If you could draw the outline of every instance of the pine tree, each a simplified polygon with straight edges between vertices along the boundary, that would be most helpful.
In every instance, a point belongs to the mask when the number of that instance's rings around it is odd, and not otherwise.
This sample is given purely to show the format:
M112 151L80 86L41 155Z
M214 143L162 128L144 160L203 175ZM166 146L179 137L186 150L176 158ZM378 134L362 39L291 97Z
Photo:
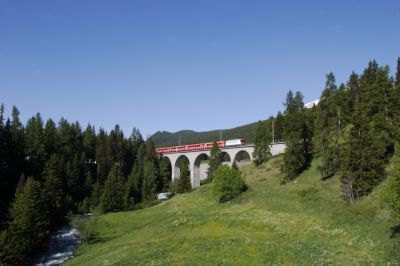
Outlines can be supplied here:
M104 182L108 175L112 166L112 164L111 151L107 134L101 127L100 130L96 140L96 150L97 172L97 176L101 184L104 184Z
M126 210L130 210L134 208L136 201L136 199L135 194L140 193L136 191L137 189L136 185L137 187L136 180L137 180L136 175L134 170L132 169L131 173L130 173L125 184L124 195L124 209Z
M154 200L155 196L156 188L156 180L157 172L155 164L152 160L147 160L144 165L143 175L142 194L142 200L145 201L149 201Z
M124 146L125 144L123 140L124 140L124 135L119 126L120 125L115 125L114 129L110 132L109 138L109 142L111 153L112 161L113 163L117 163L120 165L121 171L124 167L124 151L125 147Z
M177 192L179 193L183 193L190 192L192 188L191 183L189 166L189 162L187 160L183 159L182 161L181 159L180 176L180 177L177 184Z
M392 153L394 148L394 141L396 133L395 130L397 111L399 109L398 94L394 93L393 83L389 75L389 71L388 67L379 67L375 60L369 63L367 70L366 68L363 74L360 78L360 100L363 114L364 112L371 126L372 133L375 137L375 140L380 142L380 145L385 146L386 150L382 155L386 157L387 155Z
M62 118L61 118L58 124L58 144L59 142L58 151L60 155L61 153L65 161L72 161L74 157L74 151L76 151L77 145L78 144L76 139L78 138L77 133L78 130L80 130L78 126L78 128L72 124L69 123L66 119Z
M99 179L96 179L96 182L93 184L92 189L90 195L89 202L90 208L92 211L96 209L99 207L101 195L102 193L102 188Z
M303 97L300 92L296 92L295 97L291 91L287 93L285 116L285 127L284 136L286 147L283 157L283 163L280 171L283 173L282 183L289 182L299 175L309 164L311 160L311 154L312 150L310 126L304 109Z
M45 244L48 233L49 224L48 215L48 209L43 197L43 193L40 183L29 176L22 190L19 190L10 209L10 218L7 224L7 228L2 233L0 239L0 265L22 265L26 263L26 259L38 248Z
M221 154L220 150L216 141L214 141L212 145L212 148L210 152L209 163L209 165L207 173L207 179L210 181L212 181L213 175L214 173L221 164Z
M399 91L400 89L400 58L399 56L397 60L396 75L395 80L395 84L394 84L396 89L398 90L398 93L400 93Z
M334 96L334 101L337 106L337 118L338 116L337 122L338 126L342 131L350 122L353 111L351 107L351 99L352 101L348 88L342 83L341 83Z
M106 213L106 212L117 211L122 210L124 206L123 197L124 187L124 183L122 178L122 174L120 168L117 164L115 164L111 169L109 174L105 182L103 191L101 197L100 202L101 210Z
M350 99L349 104L350 113L353 113L354 111L355 104L356 98L360 96L359 78L357 74L353 71L349 78L347 85L349 91L349 95Z
M262 121L264 122L259 121L257 125L254 151L253 153L254 163L256 166L260 165L265 162L271 158L270 145L272 141L271 130L268 124L267 125L267 121Z
M25 149L26 149L25 153L27 156L27 171L28 175L32 175L36 178L39 178L43 170L44 165L45 161L45 149L43 139L43 120L38 112L35 116L29 119L26 125L25 132L25 136L26 144Z
M278 142L283 141L284 123L284 118L280 111L277 114L276 118L274 120L274 137L273 141Z
M144 142L141 142L138 148L136 156L136 160L132 169L130 175L128 179L132 179L132 183L133 195L135 203L140 203L142 200L143 177L144 170L144 166L146 154L146 146Z
M163 157L160 161L159 171L159 175L158 192L165 192L169 189L171 181L171 166L170 162L168 158Z
M23 190L26 183L26 178L24 174L22 173L18 182L16 189L15 195L19 195Z
M335 84L335 76L331 73L327 75L326 86L322 93L320 102L316 108L315 130L314 143L315 151L320 160L319 170L322 178L325 179L334 175L339 169L340 164L339 161L339 138L341 134L340 119L340 108L336 100L337 88Z
M46 156L46 160L47 159L54 153L58 150L58 135L56 125L52 119L48 119L45 126L43 135L43 139Z
M84 190L85 189L83 179L83 174L79 160L78 156L76 153L72 161L68 161L67 164L66 174L67 182L66 182L68 189L68 194L72 196L73 201L77 202L81 201L84 197L82 190Z
M13 136L12 122L8 118L5 124L0 120L0 228L1 226L2 218L3 218L9 205L12 200L14 194L15 188L17 184L21 169L17 169L20 159L16 150L20 148L18 148L18 144L14 142L15 140ZM1 119L4 106L3 108L1 105L0 110Z
M0 126L2 126L3 128L4 124L4 105L2 102L0 105Z
M10 133L11 131L12 153L8 155L11 157L10 162L11 173L13 181L13 186L15 186L18 179L23 171L25 167L25 156L24 152L25 148L24 129L22 123L20 122L19 115L20 113L16 106L13 106L12 111L12 117L11 128Z
M385 165L381 155L386 147L379 144L376 140L368 120L367 114L362 111L364 109L361 102L357 99L355 109L352 120L352 126L349 133L344 154L342 175L341 179L343 198L349 202L353 202L363 196L371 192L373 188L383 180L385 176Z
M84 151L88 159L94 160L96 155L96 137L95 128L89 124L88 124L85 131L83 133L83 141Z
M53 154L50 158L46 163L43 174L44 181L45 195L48 203L49 209L51 216L51 225L58 225L64 222L64 215L66 214L67 206L67 202L65 190L64 173L64 169L63 162L58 155Z
M163 180L159 172L159 164L160 164L158 155L155 151L155 145L152 139L148 138L145 143L146 147L146 155L145 157L147 161L152 162L155 176L154 175L155 181L154 179L155 187L155 192L159 192L162 190L163 184ZM143 178L146 178L145 174Z

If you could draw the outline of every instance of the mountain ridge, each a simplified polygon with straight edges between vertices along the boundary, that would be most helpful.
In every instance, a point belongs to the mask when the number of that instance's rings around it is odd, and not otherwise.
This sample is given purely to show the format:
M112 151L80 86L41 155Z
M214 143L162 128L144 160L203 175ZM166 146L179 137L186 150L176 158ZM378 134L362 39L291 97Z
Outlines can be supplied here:
M222 139L234 139L238 138L245 139L249 143L254 142L255 134L256 130L257 122L251 123L236 127L227 129L221 129L206 131L196 131L188 129L182 130L175 132L162 131L158 131L151 136L156 146L160 147L182 145L205 142L209 142L216 141Z

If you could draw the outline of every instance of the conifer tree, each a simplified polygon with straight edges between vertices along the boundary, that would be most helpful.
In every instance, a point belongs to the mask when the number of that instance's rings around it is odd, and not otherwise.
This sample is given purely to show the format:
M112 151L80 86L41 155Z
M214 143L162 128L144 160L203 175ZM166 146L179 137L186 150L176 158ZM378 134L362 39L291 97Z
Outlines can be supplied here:
M1 103L0 106L0 126L4 126L4 103Z
M150 160L156 163L158 159L158 157L155 151L155 146L153 140L150 138L148 138L145 143L146 149L146 159L149 160Z
M136 199L135 194L140 193L136 191L137 189L137 184L135 183L137 179L136 176L135 172L137 172L137 170L134 171L133 168L130 174L131 175L129 175L125 184L124 195L124 209L126 210L130 210L134 208L136 201Z
M91 210L95 210L99 205L102 192L101 184L100 183L99 179L96 179L96 182L93 184L92 189L90 195L89 202L90 208Z
M85 189L84 184L83 173L82 171L80 162L77 154L76 153L73 160L67 162L66 177L67 178L66 182L68 189L69 193L74 201L77 202L81 201L84 197L82 194L83 190Z
M101 196L100 203L101 208L103 212L107 212L116 211L122 210L124 206L123 197L124 188L124 184L120 167L116 163L111 169L109 174L105 182L103 191Z
M150 201L154 199L155 198L156 186L156 180L157 172L155 164L152 160L147 160L144 165L143 174L142 195L142 200L145 201Z
M138 148L136 156L136 160L130 174L129 179L133 180L130 184L132 185L133 195L135 203L140 203L142 200L143 177L146 152L146 146L144 142L141 142Z
M51 225L58 225L64 222L64 216L66 213L67 204L66 200L64 176L64 169L63 162L57 154L53 154L50 158L46 163L43 174L44 182L45 193L49 207L49 211L51 216Z
M108 137L105 131L104 131L101 127L98 135L96 139L96 150L97 172L97 176L101 184L104 184L104 182L108 175L112 166L112 162L111 153Z
M212 148L210 152L209 163L209 165L207 173L207 178L210 182L212 180L214 172L215 172L221 163L221 154L220 150L216 141L214 141L212 145Z
M142 194L143 172L143 167L137 161L133 167L131 172L127 180L124 197L125 207L129 209L133 207L133 205L138 203L142 201Z
M111 152L112 162L114 163L118 163L121 169L121 172L124 168L124 156L125 148L124 135L120 128L118 123L110 133L109 138L109 143Z
M26 182L26 178L24 174L22 173L18 182L16 189L15 195L19 195L23 190Z
M394 148L395 130L395 119L397 115L398 105L400 105L398 101L398 94L394 93L392 80L389 77L389 71L388 67L379 67L375 60L371 62L370 61L367 69L365 69L363 74L360 78L360 98L359 100L361 104L362 112L365 113L367 119L371 125L372 134L375 136L375 141L377 141L386 148L385 152L380 156L386 157L387 154L391 154Z
M62 154L65 161L72 161L74 157L74 152L78 147L77 138L78 140L78 131L80 131L79 125L77 128L75 125L69 123L66 119L62 118L61 118L58 124L58 140L59 144L58 149L59 153Z
M25 148L24 129L22 124L20 121L19 116L20 112L16 106L13 106L12 111L12 119L10 133L11 131L11 142L12 148L11 146L12 153L8 155L12 158L10 158L10 163L9 168L11 168L11 173L13 181L13 186L15 186L18 179L23 171L25 167L25 156L24 152Z
M277 142L285 140L283 139L284 125L284 118L280 111L277 114L276 118L274 120L274 137L273 141Z
M58 150L58 135L56 125L52 119L48 119L45 125L43 136L44 147L46 155L46 159L47 159L54 153Z
M96 155L96 137L95 128L89 124L88 124L85 131L83 133L83 141L84 151L88 159L94 160Z
M2 219L6 213L8 207L14 196L15 189L19 178L25 166L24 145L24 134L22 125L19 120L19 110L14 106L12 112L12 122L8 118L5 123L0 118L0 193L0 227L1 229ZM0 107L0 116L3 117L4 107L2 104Z
M348 88L342 83L341 83L334 96L334 101L337 106L337 118L338 129L339 127L342 131L350 122L353 110L351 108L351 97Z
M270 158L271 158L270 145L272 141L271 130L269 126L266 121L259 121L257 125L255 140L255 145L253 154L254 162L256 166L260 165L265 162Z
M397 62L396 72L395 81L395 85L394 83L396 90L397 88L397 93L400 93L399 91L400 89L400 57L398 57Z
M319 170L322 178L325 179L334 175L339 169L340 164L339 161L339 138L341 134L340 119L339 113L340 109L339 105L337 103L336 98L337 88L335 84L335 76L330 72L327 76L326 86L322 93L320 102L316 108L315 130L314 143L315 151L320 160Z
M158 192L164 192L168 191L171 181L171 168L170 163L168 158L163 157L160 161L159 172L159 179L160 181L158 185Z
M347 202L353 202L363 196L371 192L374 187L385 177L385 173L384 162L381 155L385 147L379 144L376 140L368 120L367 116L363 111L362 104L357 98L355 109L352 120L352 127L347 138L345 151L344 152L343 167L341 180L343 197Z
M27 156L27 171L28 175L32 175L36 178L39 178L43 170L44 165L45 161L45 149L43 141L43 121L39 113L35 114L37 115L28 120L25 129L25 138L26 144L25 149L26 149L25 153Z
M349 91L349 95L350 99L349 104L350 113L353 113L354 111L355 102L356 98L360 96L359 79L358 75L353 71L349 78L347 85Z
M286 147L283 157L283 163L281 169L283 175L282 182L283 184L292 180L308 166L311 160L311 152L312 146L310 136L311 138L310 126L306 117L304 108L303 97L300 92L296 92L296 96L293 96L292 90L287 93L285 116L285 127L284 136Z
M180 173L180 177L177 184L177 192L179 193L183 193L190 192L192 188L191 183L190 177L189 162L185 159L184 158L181 162Z
M10 209L10 217L5 230L1 232L0 243L0 265L22 265L26 263L26 259L38 248L45 244L49 226L47 203L44 201L43 194L40 183L29 176L22 190L19 190Z
M155 176L154 175L155 180L154 181L156 186L155 187L155 192L159 192L162 190L163 184L163 179L159 172L159 164L160 164L158 155L155 151L155 145L152 139L148 138L145 143L146 147L146 154L145 159L148 161L153 163L154 172Z

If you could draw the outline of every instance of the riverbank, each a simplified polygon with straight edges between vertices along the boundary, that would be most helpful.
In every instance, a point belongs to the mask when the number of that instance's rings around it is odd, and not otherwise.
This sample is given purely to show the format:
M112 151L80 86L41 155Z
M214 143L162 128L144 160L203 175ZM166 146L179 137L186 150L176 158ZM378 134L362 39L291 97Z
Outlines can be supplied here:
M32 265L41 266L50 266L59 265L64 262L73 255L74 250L81 244L79 232L74 226L70 225L64 225L58 230L52 232L49 239L48 248L44 253L39 255L35 260L34 258Z

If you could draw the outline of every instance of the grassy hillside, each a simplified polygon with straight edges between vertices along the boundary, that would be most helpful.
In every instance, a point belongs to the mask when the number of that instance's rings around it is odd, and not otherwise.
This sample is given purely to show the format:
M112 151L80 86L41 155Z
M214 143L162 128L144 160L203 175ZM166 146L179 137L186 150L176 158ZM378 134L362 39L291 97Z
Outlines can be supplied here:
M338 179L334 178L324 182L319 180L315 164L294 182L284 186L280 186L278 166L281 158L275 158L259 168L250 165L242 170L250 189L233 202L218 204L212 195L210 185L206 185L189 194L181 195L151 208L130 212L113 213L100 216L94 226L95 238L91 244L81 246L72 260L68 261L65 265L270 265L274 264L297 265L336 264L347 265L352 264L399 265L399 254L394 251L390 228L393 224L389 212L377 201L379 190L354 205L347 205L340 199Z
M160 147L167 146L173 146L179 144L179 136L182 145L187 144L199 143L204 142L208 142L220 139L220 130L216 130L203 132L197 132L190 130L184 130L178 132L172 133L164 131L159 131L152 135L152 138L156 145ZM257 122L230 129L226 129L222 130L222 135L223 139L227 139L244 138L251 144L254 140Z

